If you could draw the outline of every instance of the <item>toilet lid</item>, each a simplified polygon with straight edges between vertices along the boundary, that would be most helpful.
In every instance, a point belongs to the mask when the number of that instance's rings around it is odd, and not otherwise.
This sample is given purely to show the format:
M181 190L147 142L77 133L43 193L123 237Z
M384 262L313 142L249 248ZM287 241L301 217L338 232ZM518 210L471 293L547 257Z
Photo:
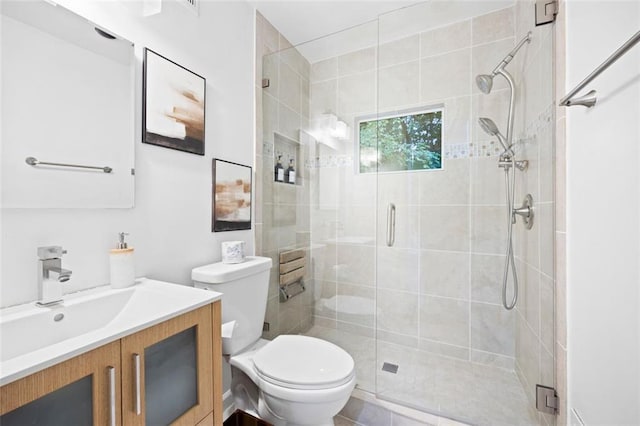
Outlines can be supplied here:
M335 386L345 383L352 378L354 369L354 362L352 357L341 348L329 342L312 337L296 335L280 335L257 352L253 361L257 372L263 379L279 385L295 388L323 388Z

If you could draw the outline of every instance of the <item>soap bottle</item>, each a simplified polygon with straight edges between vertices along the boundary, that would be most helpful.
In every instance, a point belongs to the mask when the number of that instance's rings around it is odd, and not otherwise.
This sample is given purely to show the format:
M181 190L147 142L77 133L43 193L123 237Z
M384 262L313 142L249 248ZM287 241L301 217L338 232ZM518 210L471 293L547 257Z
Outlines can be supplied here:
M281 163L281 155L279 155L278 158L277 163L275 167L275 181L280 182L284 182L284 175L285 177L284 169Z
M129 287L135 283L134 248L129 248L125 240L126 233L122 232L118 234L119 236L119 240L117 244L117 248L110 250L110 279L111 287L116 289Z
M293 165L294 161L293 159L290 159L289 166L286 170L285 173L285 182L291 184L295 184L296 176L295 170Z

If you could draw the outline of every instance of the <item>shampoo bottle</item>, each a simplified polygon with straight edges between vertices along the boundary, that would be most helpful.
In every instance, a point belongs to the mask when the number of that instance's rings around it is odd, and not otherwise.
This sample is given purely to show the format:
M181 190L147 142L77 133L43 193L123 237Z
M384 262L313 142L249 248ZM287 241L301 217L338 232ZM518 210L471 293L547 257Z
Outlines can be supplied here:
M119 240L117 246L117 248L110 250L110 280L112 288L125 288L135 284L134 248L129 248L125 240L126 233L122 232L118 234L119 236Z
M278 155L277 163L274 170L274 178L276 182L284 182L285 175L285 171L282 165L281 160L282 155Z
M294 166L294 160L290 158L289 165L290 166L286 169L285 176L285 182L291 184L295 184L296 178L296 174Z

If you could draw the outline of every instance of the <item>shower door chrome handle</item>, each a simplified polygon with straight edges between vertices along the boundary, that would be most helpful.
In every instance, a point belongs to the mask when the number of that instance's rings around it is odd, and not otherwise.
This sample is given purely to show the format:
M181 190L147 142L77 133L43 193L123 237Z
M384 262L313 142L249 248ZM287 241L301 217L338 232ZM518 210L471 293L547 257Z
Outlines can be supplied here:
M389 203L387 209L387 240L386 242L389 247L393 246L395 239L395 230L396 208L393 203Z

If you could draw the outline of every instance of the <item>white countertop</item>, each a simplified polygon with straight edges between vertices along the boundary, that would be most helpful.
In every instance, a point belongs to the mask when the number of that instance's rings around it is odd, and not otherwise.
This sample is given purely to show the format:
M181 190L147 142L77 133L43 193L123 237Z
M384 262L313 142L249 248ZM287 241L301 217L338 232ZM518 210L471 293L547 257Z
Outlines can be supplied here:
M222 293L142 278L136 281L136 285L123 289L113 289L108 285L65 295L63 303L53 307L38 307L32 302L0 310L0 341L3 359L0 363L0 386L14 381L136 332L221 299ZM60 314L65 315L61 321L53 321Z

